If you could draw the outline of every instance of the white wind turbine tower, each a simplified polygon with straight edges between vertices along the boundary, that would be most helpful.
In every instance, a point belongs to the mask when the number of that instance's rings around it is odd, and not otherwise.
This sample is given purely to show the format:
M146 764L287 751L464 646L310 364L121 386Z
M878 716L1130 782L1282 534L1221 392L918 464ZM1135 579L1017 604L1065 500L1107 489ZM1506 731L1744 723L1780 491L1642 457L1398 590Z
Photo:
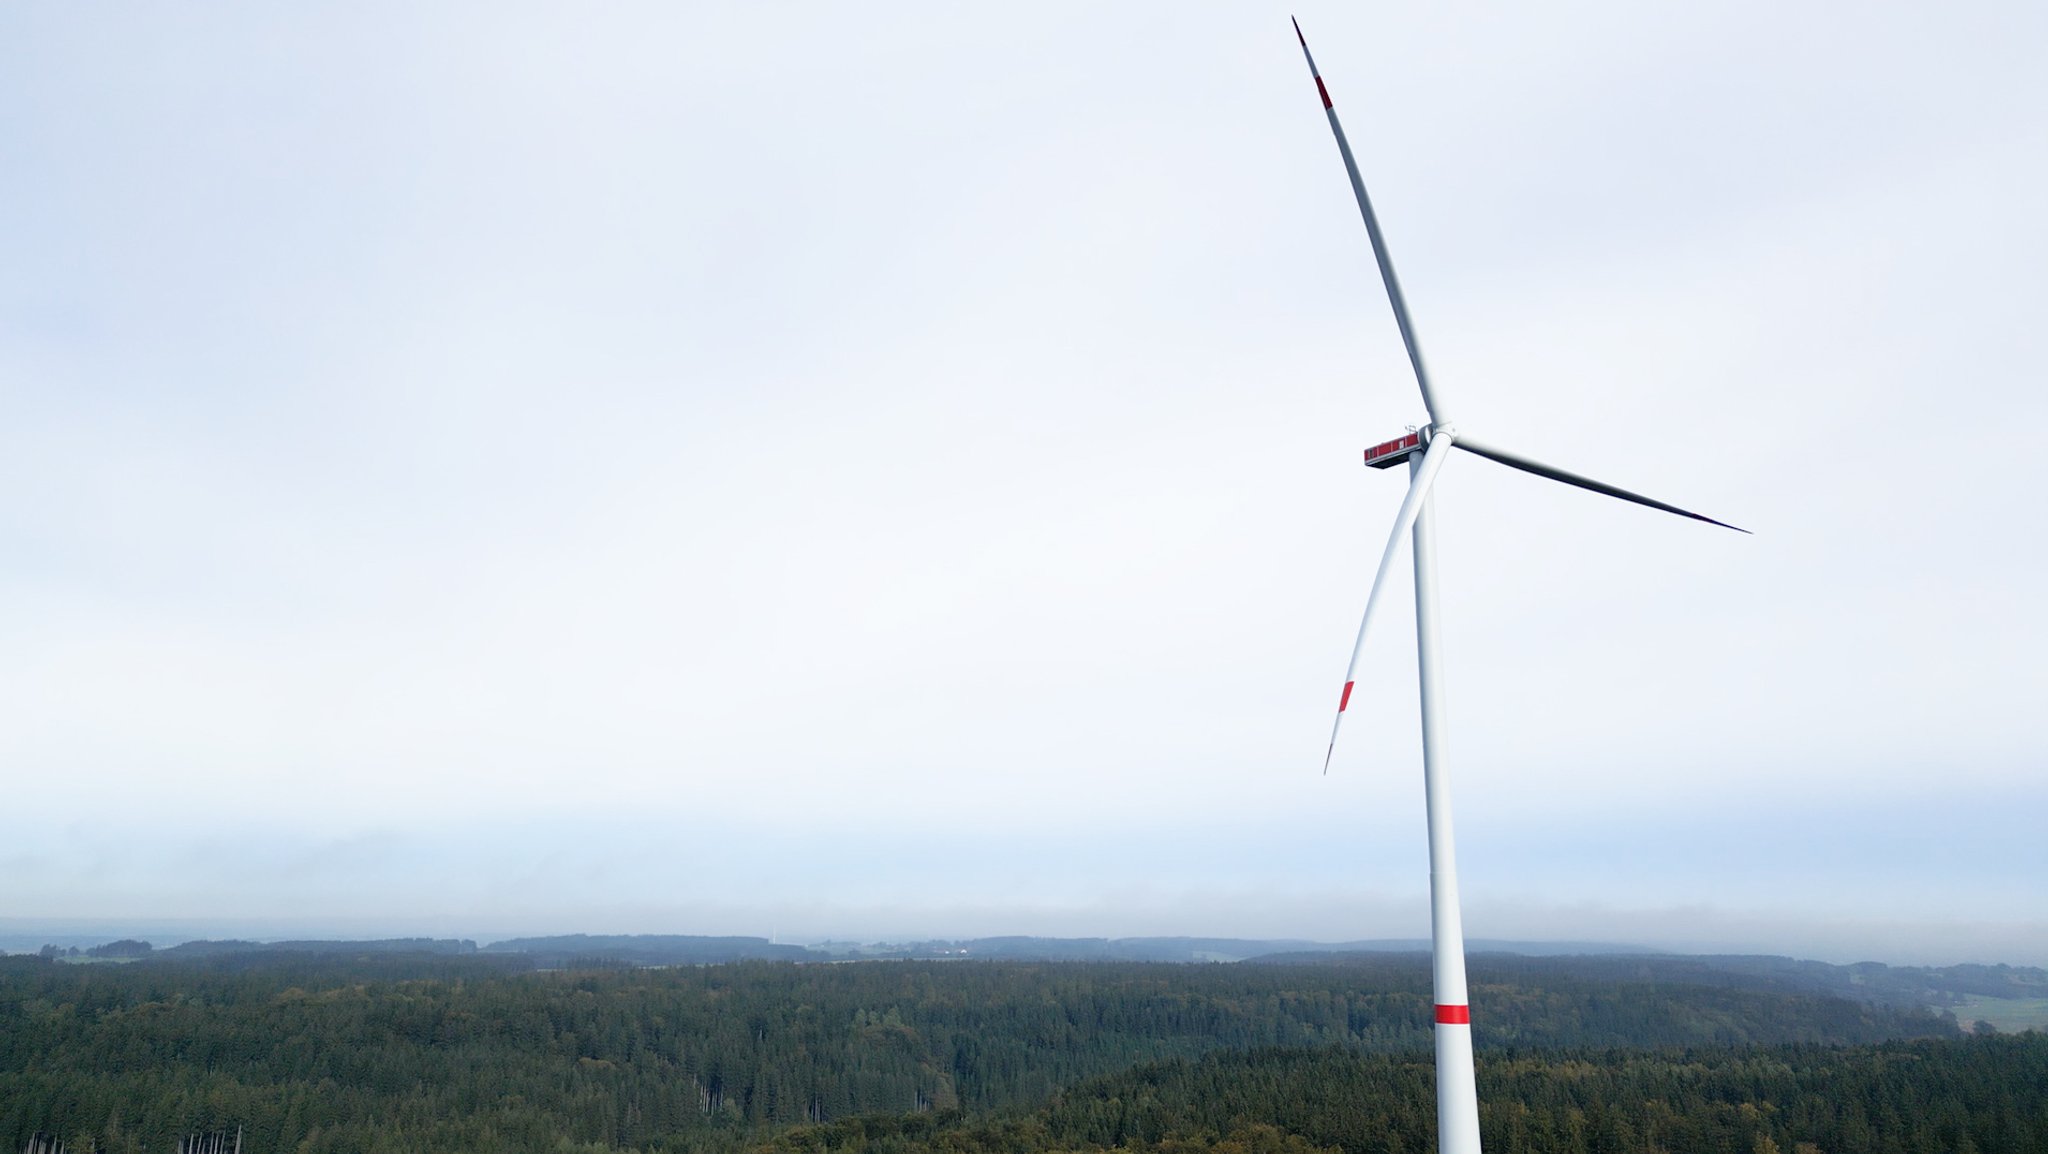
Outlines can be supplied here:
M1461 918L1444 747L1431 488L1452 447L1545 478L1745 533L1737 527L1477 441L1455 427L1429 376L1388 251L1350 147L1297 21L1294 27L1313 76L1367 230L1388 298L1430 419L1427 427L1364 451L1365 463L1382 469L1406 460L1412 479L1379 564L1349 662L1324 767L1325 774L1352 690L1360 652L1403 535L1412 532L1425 790L1429 845L1439 1144L1441 1154L1479 1154L1480 1144Z

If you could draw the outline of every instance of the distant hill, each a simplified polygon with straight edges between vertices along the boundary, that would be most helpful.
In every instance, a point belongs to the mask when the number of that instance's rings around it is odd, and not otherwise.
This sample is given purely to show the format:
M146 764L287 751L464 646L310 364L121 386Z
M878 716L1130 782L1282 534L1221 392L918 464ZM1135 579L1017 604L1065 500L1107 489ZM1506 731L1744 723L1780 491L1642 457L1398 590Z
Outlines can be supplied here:
M296 940L261 942L231 939L190 941L155 953L160 958L209 958L258 953L282 953L350 956L376 954L410 954L463 955L478 952L477 944L471 940L402 938L369 940Z
M1069 938L1009 936L888 943L827 942L806 947L745 936L571 934L507 939L480 947L469 939L293 940L282 941L198 940L152 952L147 942L122 940L79 951L45 947L45 956L123 960L148 958L242 968L295 957L311 964L379 959L401 968L409 957L488 960L495 970L702 965L750 961L813 962L856 960L971 960L1025 962L1254 963L1412 968L1427 958L1428 942L1417 939L1364 940L1333 944L1301 940L1210 937ZM1840 998L1861 1004L1905 1009L1924 1007L1953 1013L1964 1026L1982 1018L2008 1031L2048 1021L2048 969L2000 965L1892 966L1874 962L1840 965L1768 955L1674 955L1622 944L1474 939L1469 944L1473 973L1509 983L1567 977L1581 980L1682 985Z
M809 961L829 960L829 956L799 946L774 943L760 937L717 937L682 935L570 935L511 939L489 944L480 951L486 954L516 954L528 956L537 967L551 968L609 962L640 966L695 965L754 960Z
M1609 952L1542 956L1516 952L1484 952L1474 949L1469 964L1475 977L1483 973L1502 981L1540 981L1561 975L1584 980L1733 988L1774 993L1832 996L1864 1004L1902 1008L1929 1007L1940 1009L1967 1007L1984 998L2026 1002L2048 999L2048 970L2034 967L1963 965L1944 967L1893 967L1873 962L1839 965L1779 956L1631 954ZM1250 960L1279 965L1347 965L1378 968L1389 964L1390 954L1377 950L1324 949L1304 952L1279 952ZM1426 959L1426 951L1417 950L1415 956Z
M1332 944L1304 940L1197 937L1070 938L1023 936L999 936L968 939L869 944L825 943L812 949L835 957L948 958L1049 961L1235 962L1284 955L1338 955L1354 953L1403 953L1429 950L1429 942L1420 939L1364 940ZM1585 942L1535 942L1475 939L1468 944L1471 950L1538 955L1655 954L1641 946Z

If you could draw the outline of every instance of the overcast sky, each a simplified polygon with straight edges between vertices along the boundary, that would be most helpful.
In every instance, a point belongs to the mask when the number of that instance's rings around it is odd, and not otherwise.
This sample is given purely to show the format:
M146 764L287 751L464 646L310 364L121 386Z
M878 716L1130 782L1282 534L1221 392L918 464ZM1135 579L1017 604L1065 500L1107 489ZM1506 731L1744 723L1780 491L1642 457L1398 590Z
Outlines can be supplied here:
M0 918L125 920L208 933L596 931L869 936L1003 933L1418 937L1428 933L1412 631L1405 579L1376 630L1331 774L1317 776L1347 649L1405 479L1360 467L1359 450L1425 419L1332 141L1283 9L1246 5L596 5L39 5L0 13ZM1376 201L1440 392L1470 434L1755 530L1746 538L1456 456L1437 487L1453 776L1470 933L1903 961L2048 962L2048 735L2043 718L2048 260L2048 10L2037 4L1587 3L1299 9Z

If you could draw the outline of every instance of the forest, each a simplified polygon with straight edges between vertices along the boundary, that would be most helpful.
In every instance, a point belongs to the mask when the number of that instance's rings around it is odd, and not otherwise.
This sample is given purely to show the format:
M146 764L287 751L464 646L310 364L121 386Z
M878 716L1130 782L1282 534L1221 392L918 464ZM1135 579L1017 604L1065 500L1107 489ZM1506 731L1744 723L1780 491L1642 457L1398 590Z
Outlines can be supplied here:
M762 961L656 968L607 965L533 972L487 954L272 954L79 965L32 957L0 958L0 1144L64 1143L70 1151L171 1151L184 1136L240 1131L247 1151L495 1150L796 1151L1028 1150L1421 1150L1433 1146L1428 967L1420 955L1383 955L1279 964L1054 963L885 961L827 964ZM2048 1150L2048 1043L2039 1034L1973 1036L1931 1011L1730 982L1676 982L1611 962L1477 956L1471 967L1485 1134L1493 1150Z

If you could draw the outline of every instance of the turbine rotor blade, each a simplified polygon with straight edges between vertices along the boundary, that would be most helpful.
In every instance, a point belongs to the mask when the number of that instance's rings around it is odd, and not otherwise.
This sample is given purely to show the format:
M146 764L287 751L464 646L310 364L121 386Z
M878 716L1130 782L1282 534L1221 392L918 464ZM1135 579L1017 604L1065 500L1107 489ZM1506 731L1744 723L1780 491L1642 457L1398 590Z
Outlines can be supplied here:
M1432 424L1447 424L1447 416L1439 407L1385 241L1350 146L1323 81L1296 19L1294 27L1314 79L1364 221L1388 298Z
M1454 439L1448 431L1436 433L1431 439L1398 514L1376 573L1367 604L1347 666L1343 688L1323 770L1326 776L1336 740L1355 682L1355 673L1370 623L1403 538L1413 526L1429 490L1448 455Z
M1461 436L1456 440L1456 447L1509 467L1594 492L1747 534L1751 532L1725 522L1561 469L1543 464L1523 456L1476 442Z

